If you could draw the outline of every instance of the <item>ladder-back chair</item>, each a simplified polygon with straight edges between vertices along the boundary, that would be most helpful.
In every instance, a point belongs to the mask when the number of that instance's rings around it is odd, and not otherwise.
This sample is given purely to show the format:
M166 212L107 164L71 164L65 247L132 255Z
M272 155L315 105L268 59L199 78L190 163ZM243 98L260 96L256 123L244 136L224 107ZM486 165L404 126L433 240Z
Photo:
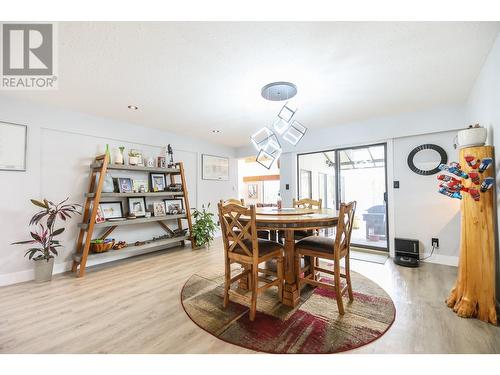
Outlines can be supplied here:
M250 321L255 320L257 295L273 285L278 287L278 299L282 301L284 279L283 274L283 246L276 242L258 238L256 226L256 213L255 206L246 207L236 204L225 204L219 203L218 207L224 245L225 263L224 308L228 305L230 296L246 302L250 305ZM231 285L242 278L249 277L250 296L241 294L231 289ZM277 272L259 268L259 264L276 259L277 263ZM237 263L243 266L244 271L233 277L231 275L231 263ZM259 277L259 272L265 275ZM274 277L272 281L268 276Z
M353 223L356 206L356 200L347 204L342 203L340 207L339 215L335 238L319 236L312 236L304 238L296 243L295 252L296 278L300 296L300 286L304 283L319 287L324 287L335 291L339 314L344 315L344 309L342 296L347 289L350 302L354 301L351 282L349 257L351 236L353 227ZM301 268L301 258L304 256L312 257L316 260L311 263L311 271L308 275L302 276L304 269ZM316 259L325 259L333 261L333 270L322 268L317 265ZM319 280L319 271L334 276L333 284ZM340 271L340 260L345 257L345 264L344 275ZM346 279L346 284L341 290L340 277Z

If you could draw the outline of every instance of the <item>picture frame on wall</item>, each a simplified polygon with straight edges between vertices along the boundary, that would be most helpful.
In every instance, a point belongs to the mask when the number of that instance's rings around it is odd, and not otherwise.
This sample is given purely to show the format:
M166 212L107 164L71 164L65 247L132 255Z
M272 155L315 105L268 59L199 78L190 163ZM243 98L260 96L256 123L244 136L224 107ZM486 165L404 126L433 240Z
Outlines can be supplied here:
M129 214L133 214L137 217L144 217L146 213L146 205L145 198L143 197L128 197Z
M166 187L166 183L165 174L161 173L150 173L151 189L152 192L160 191L164 191Z
M27 132L27 126L25 125L0 121L0 170L9 171L26 171Z
M102 215L106 220L113 219L122 218L123 216L123 211L122 202L120 201L112 201L108 202L101 202L99 206L102 213Z
M207 180L216 180L225 181L229 180L229 158L225 157L216 156L212 155L202 154L202 179Z

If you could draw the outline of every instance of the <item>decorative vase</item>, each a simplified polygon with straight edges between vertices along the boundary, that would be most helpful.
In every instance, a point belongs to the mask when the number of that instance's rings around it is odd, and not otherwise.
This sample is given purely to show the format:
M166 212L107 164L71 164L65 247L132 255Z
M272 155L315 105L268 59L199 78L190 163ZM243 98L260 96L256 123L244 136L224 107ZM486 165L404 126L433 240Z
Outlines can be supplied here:
M50 281L52 278L54 263L54 257L53 257L48 260L44 259L35 260L35 282L40 283Z
M113 154L114 164L118 164L120 165L124 164L124 160L122 151L120 149L116 148L115 148L113 152Z

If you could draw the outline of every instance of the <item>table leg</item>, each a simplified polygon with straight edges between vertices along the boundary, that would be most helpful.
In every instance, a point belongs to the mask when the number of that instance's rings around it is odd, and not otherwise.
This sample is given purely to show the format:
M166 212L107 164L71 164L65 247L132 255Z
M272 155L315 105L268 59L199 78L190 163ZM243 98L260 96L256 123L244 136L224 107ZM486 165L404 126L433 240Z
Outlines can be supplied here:
M285 250L285 285L283 293L283 303L288 306L294 307L298 305L299 301L299 297L297 288L294 264L295 249L294 230L285 230L285 242L284 246Z

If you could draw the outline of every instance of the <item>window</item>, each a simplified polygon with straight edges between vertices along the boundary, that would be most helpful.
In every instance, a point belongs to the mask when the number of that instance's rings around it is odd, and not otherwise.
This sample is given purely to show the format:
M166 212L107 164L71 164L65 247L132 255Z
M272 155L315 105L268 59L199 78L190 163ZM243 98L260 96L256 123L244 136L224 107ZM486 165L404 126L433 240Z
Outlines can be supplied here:
M312 198L312 172L308 170L300 170L300 181L299 198Z

